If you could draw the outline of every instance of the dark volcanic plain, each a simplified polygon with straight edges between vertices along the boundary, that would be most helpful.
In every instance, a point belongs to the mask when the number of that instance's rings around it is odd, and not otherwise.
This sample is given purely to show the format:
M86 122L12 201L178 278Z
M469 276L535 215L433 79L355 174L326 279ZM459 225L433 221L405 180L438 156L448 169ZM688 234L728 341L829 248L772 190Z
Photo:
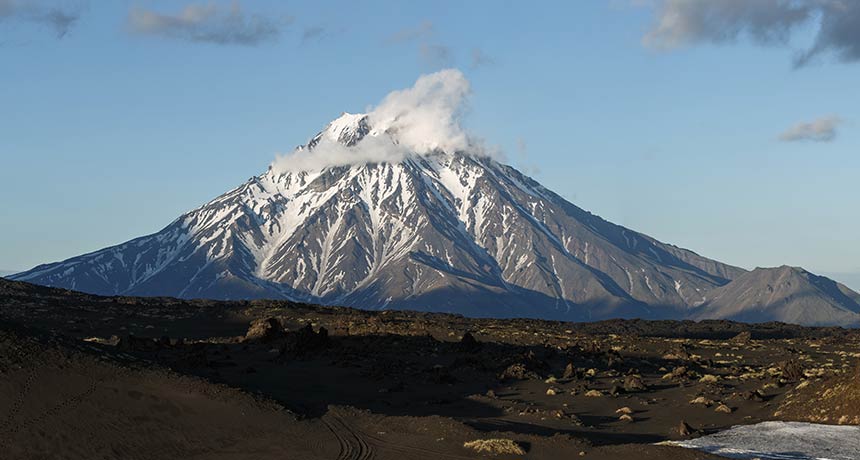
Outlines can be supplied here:
M473 458L708 459L716 456L654 443L706 434L735 425L770 420L807 420L828 423L860 423L860 380L855 370L860 352L860 332L835 328L807 328L777 323L751 325L721 321L692 322L619 320L594 323L476 319L450 315L394 311L375 312L272 301L217 302L157 298L101 297L0 279L0 452L8 459L195 458L236 459L469 459ZM494 455L467 449L463 443L481 439L513 440L524 453Z

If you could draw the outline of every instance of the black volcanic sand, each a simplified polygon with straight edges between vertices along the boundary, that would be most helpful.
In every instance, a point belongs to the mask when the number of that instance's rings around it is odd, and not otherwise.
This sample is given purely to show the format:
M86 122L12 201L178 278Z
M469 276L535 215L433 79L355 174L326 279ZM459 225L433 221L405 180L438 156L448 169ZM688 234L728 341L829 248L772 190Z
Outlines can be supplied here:
M582 458L703 459L716 457L684 449L651 445L660 441L702 435L738 424L803 417L785 407L807 407L809 398L851 378L860 350L860 335L851 330L805 328L779 324L747 325L725 322L615 321L579 324L527 320L475 320L455 316L405 312L370 312L278 302L225 302L98 297L0 280L0 450L3 458L322 458L484 458L462 446L473 439L504 438L516 441L527 454L495 458ZM691 433L677 431L683 419ZM619 420L622 407L632 420ZM859 414L838 414L843 421Z

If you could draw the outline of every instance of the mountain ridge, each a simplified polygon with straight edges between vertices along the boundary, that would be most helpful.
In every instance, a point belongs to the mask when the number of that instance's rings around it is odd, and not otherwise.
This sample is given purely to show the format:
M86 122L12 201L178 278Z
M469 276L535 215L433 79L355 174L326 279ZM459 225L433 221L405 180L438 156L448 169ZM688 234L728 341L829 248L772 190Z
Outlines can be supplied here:
M409 308L464 311L480 316L505 315L590 319L615 315L669 317L694 306L708 289L724 284L742 271L611 223L572 204L515 169L485 156L437 151L422 155L407 155L398 163L367 163L326 167L316 171L279 171L273 167L236 188L187 213L157 233L55 264L41 265L14 278L100 294L169 295L180 297L247 298L269 297L374 308ZM361 142L366 136L388 137L388 133L375 133L363 114L343 114L297 151L315 151L326 141L348 146ZM470 306L451 302L468 295ZM648 312L654 304L663 310Z
M724 319L749 322L757 322L774 320L783 322L810 325L838 325L860 326L860 295L842 284L825 277L813 274L802 268L784 265L779 267L767 268L759 267L738 277L726 285L714 289L708 294L709 298L693 316L693 318Z
M266 171L176 219L160 231L127 242L13 275L12 279L104 295L165 296L184 298L242 299L269 298L374 309L394 308L455 313L488 317L529 317L581 321L614 318L679 319L704 314L737 314L714 300L744 281L749 289L766 289L767 278L752 278L746 270L713 260L608 221L574 205L516 169L501 162L460 128L455 115L468 86L461 73L445 71L421 78L412 89L391 93L378 107L366 113L343 113L287 156L279 157ZM810 311L793 316L811 322L852 319L842 313L857 293L819 288L813 293L821 297L798 308Z

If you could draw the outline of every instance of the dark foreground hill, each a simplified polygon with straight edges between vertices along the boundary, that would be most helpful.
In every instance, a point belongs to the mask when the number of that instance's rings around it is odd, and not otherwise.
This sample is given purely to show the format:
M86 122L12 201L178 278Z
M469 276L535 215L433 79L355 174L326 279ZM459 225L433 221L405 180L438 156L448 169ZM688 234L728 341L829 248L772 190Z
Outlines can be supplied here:
M816 388L847 375L860 351L860 338L854 330L802 327L775 323L751 325L723 321L693 322L623 320L594 323L480 319L404 311L375 312L274 301L213 302L162 298L102 297L0 280L0 442L7 458L203 458L388 459L485 458L463 445L474 440L504 439L522 452L486 458L709 459L715 456L652 443L695 436L739 424L779 418L778 409L795 387Z

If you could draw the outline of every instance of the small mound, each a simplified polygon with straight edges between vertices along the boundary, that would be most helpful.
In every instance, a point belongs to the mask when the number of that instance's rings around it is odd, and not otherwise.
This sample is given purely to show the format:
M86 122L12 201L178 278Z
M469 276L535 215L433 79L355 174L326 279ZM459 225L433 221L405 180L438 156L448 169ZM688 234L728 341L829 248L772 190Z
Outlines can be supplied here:
M484 453L494 455L502 455L506 454L517 455L525 455L525 451L520 445L513 441L508 439L484 439L480 440L469 441L464 443L464 447L475 451L479 453Z
M750 331L744 331L739 333L730 339L729 343L737 345L744 345L750 343L752 339L752 335Z
M816 381L806 380L789 393L774 415L787 420L795 420L829 424L850 425L860 425L860 368L858 372Z
M269 343L282 337L284 333L281 323L275 318L262 318L253 321L249 327L244 338L245 341L260 341L264 343Z

